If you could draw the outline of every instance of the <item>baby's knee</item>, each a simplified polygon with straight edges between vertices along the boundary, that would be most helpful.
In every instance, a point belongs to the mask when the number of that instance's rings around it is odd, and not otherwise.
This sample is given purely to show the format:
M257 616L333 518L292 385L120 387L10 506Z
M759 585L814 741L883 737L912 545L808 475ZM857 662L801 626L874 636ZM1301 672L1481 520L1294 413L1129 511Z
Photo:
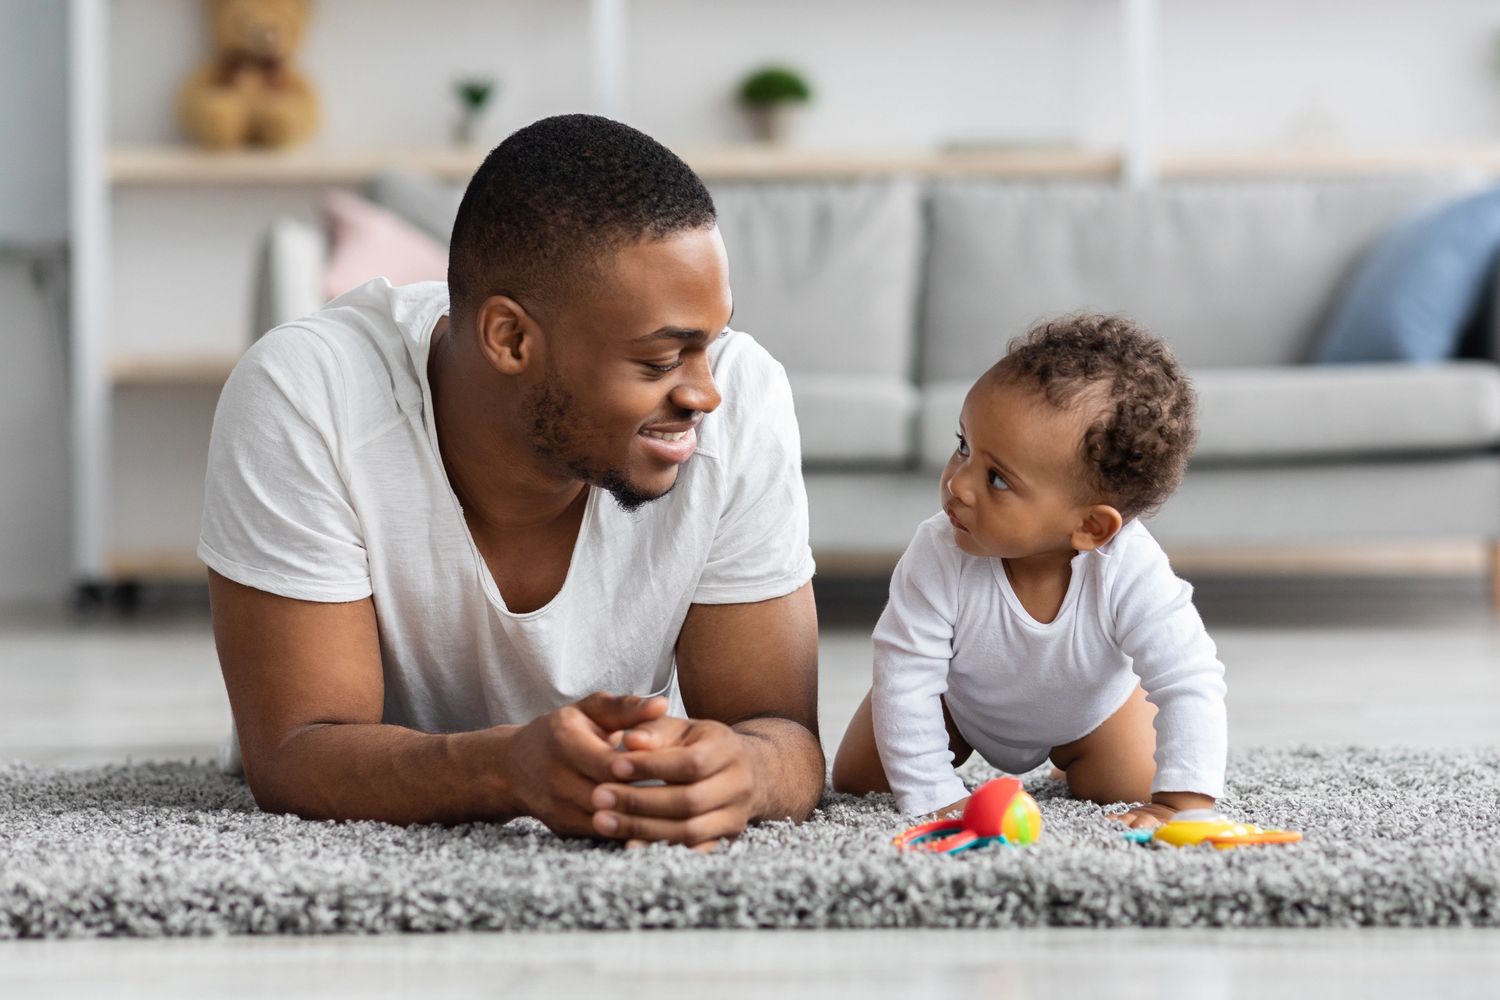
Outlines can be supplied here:
M1155 764L1142 765L1119 761L1101 762L1080 759L1072 763L1064 773L1070 794L1075 798L1100 804L1149 802Z
M833 791L858 795L889 792L889 786L877 754L860 753L845 742L836 756L832 770L831 780Z

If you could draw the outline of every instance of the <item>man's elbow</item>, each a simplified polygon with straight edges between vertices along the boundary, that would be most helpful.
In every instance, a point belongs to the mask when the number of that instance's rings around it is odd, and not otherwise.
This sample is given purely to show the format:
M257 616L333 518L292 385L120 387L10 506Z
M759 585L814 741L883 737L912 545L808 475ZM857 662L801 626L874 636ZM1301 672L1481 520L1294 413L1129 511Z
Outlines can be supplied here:
M273 748L253 748L242 746L244 775L250 791L258 807L265 812L290 815L309 820L349 818L338 815L332 804L317 792L322 783L316 780L314 766L304 758L296 733L290 735Z

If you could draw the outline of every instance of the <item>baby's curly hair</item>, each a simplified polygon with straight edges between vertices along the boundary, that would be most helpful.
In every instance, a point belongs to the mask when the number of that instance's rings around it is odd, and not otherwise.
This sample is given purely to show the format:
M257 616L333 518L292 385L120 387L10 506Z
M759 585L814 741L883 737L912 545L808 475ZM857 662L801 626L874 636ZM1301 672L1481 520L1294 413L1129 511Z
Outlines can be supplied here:
M991 369L990 376L1009 384L1034 384L1049 402L1060 407L1097 407L1098 415L1085 430L1080 453L1093 481L1090 485L1127 519L1154 513L1180 485L1196 441L1196 395L1187 376L1166 343L1124 317L1081 312L1041 322L1010 344L1007 355Z

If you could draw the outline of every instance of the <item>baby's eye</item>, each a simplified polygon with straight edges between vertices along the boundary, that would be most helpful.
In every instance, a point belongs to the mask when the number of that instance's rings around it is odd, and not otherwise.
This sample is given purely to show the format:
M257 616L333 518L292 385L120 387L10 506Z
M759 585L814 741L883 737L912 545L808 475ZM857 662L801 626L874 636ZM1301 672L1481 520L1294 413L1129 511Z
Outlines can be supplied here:
M999 472L991 470L988 477L988 481L991 488L998 490L1009 490L1011 487Z
M958 443L956 449L957 454L961 456L968 456L968 446L962 432L955 435Z

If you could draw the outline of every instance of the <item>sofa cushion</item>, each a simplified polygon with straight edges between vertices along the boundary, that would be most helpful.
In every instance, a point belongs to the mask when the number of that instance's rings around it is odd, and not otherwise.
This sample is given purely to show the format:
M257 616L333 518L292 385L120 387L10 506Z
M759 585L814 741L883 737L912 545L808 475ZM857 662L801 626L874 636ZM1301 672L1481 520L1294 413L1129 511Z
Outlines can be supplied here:
M1485 361L1462 361L1428 366L1381 364L1200 369L1191 374L1199 396L1199 442L1192 461L1207 464L1323 458L1362 458L1471 450L1500 445L1500 367ZM922 465L932 468L943 465L952 452L959 414L970 380L943 380L923 387L919 413L919 448Z
M911 381L915 352L915 328L922 234L919 189L913 181L897 179L866 182L718 183L711 186L728 255L735 310L733 326L750 332L793 374L864 374Z
M347 191L333 190L326 196L323 207L330 238L330 251L323 277L324 299L331 299L373 278L382 277L397 285L433 280L445 280L447 271L447 248L397 214Z
M1192 374L1200 396L1200 439L1194 461L1210 462L1284 458L1395 455L1475 449L1500 445L1500 367L1484 361L1466 361L1432 365L1377 364L1200 370Z
M466 189L466 184L447 180L428 174L395 168L389 168L378 173L371 182L368 195L370 200L388 209L427 232L446 248L450 242L457 211Z
M1077 310L1123 312L1165 337L1189 367L1284 364L1309 359L1317 332L1342 280L1378 232L1394 217L1472 186L1473 176L1463 173L1392 178L1209 182L1181 181L1139 191L1102 183L951 181L935 183L932 190L930 247L925 274L921 375L924 380L977 376L1004 353L1006 343L1040 318Z
M922 467L935 468L943 466L955 449L959 418L964 400L974 380L966 378L942 380L925 384L921 390L918 409L918 457Z
M1343 295L1318 347L1317 360L1326 363L1386 361L1433 362L1454 356L1468 322L1479 308L1500 247L1500 188L1492 188L1414 217L1390 228L1366 256Z
M873 467L901 467L909 464L913 449L913 433L917 404L917 392L905 379L887 376L833 375L793 371L788 373L801 433L804 464L814 467L858 466Z

